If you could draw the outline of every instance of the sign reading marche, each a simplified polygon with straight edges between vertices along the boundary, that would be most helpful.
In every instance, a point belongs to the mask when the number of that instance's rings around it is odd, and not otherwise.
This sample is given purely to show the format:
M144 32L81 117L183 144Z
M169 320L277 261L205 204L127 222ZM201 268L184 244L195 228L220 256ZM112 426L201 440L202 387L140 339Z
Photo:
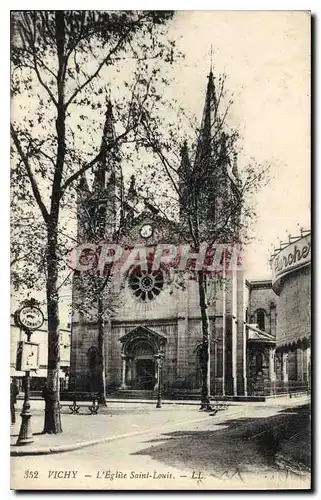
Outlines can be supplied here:
M273 281L274 283L287 273L295 269L303 266L307 264L311 261L311 233L310 235L305 236L282 249L274 258L272 262Z

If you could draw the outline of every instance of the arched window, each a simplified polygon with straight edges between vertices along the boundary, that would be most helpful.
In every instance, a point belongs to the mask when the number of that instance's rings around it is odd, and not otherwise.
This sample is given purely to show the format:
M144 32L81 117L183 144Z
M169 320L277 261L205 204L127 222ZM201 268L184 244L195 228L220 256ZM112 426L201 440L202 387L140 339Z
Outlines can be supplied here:
M260 330L265 330L265 311L261 309L260 309L256 311L256 321Z

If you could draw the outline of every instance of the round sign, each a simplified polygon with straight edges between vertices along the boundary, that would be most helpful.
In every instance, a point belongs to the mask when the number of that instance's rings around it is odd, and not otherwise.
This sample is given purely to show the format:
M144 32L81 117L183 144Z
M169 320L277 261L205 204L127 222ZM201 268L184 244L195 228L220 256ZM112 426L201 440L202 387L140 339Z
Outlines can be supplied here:
M38 329L41 327L44 321L44 317L42 311L38 307L32 306L23 306L17 313L17 319L20 327L30 331Z

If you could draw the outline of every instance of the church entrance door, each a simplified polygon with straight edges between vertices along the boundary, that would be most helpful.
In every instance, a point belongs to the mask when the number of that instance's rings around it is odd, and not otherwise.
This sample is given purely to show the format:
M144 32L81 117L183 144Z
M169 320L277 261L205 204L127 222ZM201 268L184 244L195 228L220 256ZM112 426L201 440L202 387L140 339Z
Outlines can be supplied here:
M123 345L121 356L121 389L145 390L152 391L158 387L159 365L158 361L160 357L164 358L164 351L166 340L162 335L144 326L138 326L119 339Z
M135 367L136 369L135 385L137 389L152 390L155 384L155 361L152 359L136 359Z
M133 362L133 374L132 372L133 387L136 389L147 390L151 390L154 388L156 380L155 379L155 364L154 351L152 346L149 342L139 339L135 344L133 350L132 356Z

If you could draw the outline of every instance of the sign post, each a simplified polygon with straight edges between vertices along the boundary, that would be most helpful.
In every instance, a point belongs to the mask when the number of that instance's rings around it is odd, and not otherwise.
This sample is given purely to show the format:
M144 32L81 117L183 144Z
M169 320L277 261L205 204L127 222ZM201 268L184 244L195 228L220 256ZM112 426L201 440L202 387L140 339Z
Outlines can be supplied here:
M20 371L25 371L24 400L21 416L21 425L19 434L16 445L24 445L32 443L34 441L31 428L30 395L30 371L39 369L39 344L30 342L33 331L41 327L44 321L44 317L42 311L37 307L35 299L31 299L25 302L21 308L15 312L14 317L16 325L26 333L27 337L27 342L22 341L18 343L16 369Z

